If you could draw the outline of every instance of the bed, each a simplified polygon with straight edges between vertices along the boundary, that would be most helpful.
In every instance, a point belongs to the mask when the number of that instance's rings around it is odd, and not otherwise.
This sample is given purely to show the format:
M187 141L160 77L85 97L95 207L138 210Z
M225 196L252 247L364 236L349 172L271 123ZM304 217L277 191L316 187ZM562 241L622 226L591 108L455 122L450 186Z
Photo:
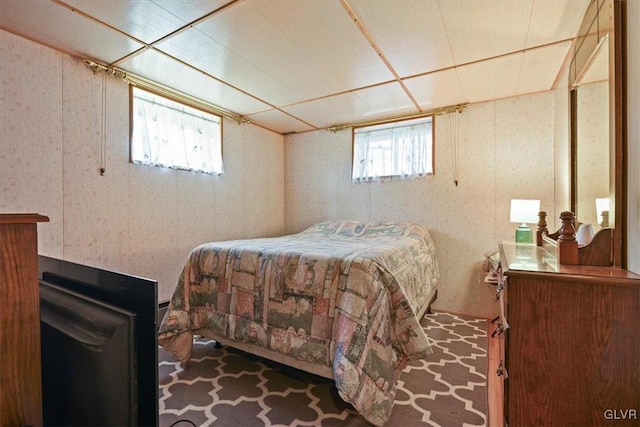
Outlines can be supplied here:
M393 406L398 378L407 361L426 357L433 351L419 321L436 297L439 274L433 241L425 228L415 223L339 221L316 224L299 233L287 236L206 243L193 249L184 266L168 308L159 327L159 344L185 364L191 356L194 335L204 336L229 346L334 380L340 396L373 424L382 425L388 420Z

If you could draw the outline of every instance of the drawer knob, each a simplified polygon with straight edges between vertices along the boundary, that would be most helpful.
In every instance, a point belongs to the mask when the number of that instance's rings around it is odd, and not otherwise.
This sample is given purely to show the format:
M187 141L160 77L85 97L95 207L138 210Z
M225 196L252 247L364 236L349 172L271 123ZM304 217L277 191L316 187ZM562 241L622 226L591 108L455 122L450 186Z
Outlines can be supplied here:
M501 335L504 331L505 329L503 324L501 323L500 322L494 331L491 335L491 337L495 337L497 335Z
M503 360L501 360L496 371L497 376L504 376L505 379L509 377L508 376L506 369L504 365Z

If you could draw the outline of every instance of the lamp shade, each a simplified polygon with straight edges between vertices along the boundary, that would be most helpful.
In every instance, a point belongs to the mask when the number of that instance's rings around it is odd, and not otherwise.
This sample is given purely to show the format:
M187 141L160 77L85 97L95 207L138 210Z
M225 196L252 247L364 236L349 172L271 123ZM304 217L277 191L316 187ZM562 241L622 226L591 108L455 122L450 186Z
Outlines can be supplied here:
M540 200L511 199L510 222L523 224L528 223L538 223L538 215L540 207Z
M592 224L581 224L578 229L576 233L576 240L580 246L586 245L591 242L594 236L594 232Z

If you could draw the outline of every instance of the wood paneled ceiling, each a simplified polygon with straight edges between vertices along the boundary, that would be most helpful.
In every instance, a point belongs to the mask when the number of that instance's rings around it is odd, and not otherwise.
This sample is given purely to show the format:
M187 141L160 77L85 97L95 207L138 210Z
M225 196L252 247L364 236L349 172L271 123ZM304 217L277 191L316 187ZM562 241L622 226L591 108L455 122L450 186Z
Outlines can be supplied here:
M88 58L161 84L244 116L254 124L282 134L315 130L348 123L423 112L458 104L480 102L552 89L590 0L106 0L0 0L0 28L81 59Z

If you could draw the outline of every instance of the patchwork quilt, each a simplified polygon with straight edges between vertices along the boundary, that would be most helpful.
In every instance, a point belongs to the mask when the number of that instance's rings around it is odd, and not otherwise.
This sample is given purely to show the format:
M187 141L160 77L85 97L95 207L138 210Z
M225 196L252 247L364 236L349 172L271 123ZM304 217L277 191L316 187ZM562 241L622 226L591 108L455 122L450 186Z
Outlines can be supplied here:
M415 313L428 302L428 295L437 284L439 274L434 245L427 230L417 224L390 222L369 223L344 221L319 223L300 233L281 237L207 243L194 248L185 264L166 314L159 327L159 343L184 362L190 357L194 333L205 335L211 331L230 340L254 344L308 363L331 367L339 394L373 424L382 425L388 420L395 397L397 379L407 361L428 356L433 351Z

